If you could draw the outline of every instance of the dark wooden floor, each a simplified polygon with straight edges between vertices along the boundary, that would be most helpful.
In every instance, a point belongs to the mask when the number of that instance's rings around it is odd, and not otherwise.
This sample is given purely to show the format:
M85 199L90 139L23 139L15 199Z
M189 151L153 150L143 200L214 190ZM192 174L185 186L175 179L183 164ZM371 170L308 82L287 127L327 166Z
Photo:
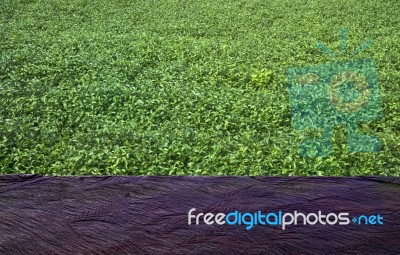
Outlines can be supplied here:
M33 254L43 255L64 254L82 255L101 254L230 254L300 254L400 254L400 178L368 177L296 177L292 178L276 177L147 177L46 177L35 175L1 175L0 180L0 254L26 255ZM295 210L306 213L315 212L331 213L348 212L350 216L380 214L383 218L383 225L311 225L288 226L284 231L278 226L256 226L246 232L245 226L215 225L188 225L188 211L195 207L198 212L227 213L231 211L252 212L260 210L264 212L277 211L291 212Z

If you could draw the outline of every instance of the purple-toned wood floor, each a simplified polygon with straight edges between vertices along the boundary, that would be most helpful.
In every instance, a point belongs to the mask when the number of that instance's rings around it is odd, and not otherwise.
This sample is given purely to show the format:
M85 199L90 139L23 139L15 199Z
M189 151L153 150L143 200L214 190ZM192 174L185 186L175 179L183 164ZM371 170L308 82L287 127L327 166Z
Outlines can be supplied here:
M270 255L281 254L400 254L400 178L376 177L209 177L135 177L122 176L94 177L45 177L37 175L1 175L0 180L0 254L26 255L69 254L77 255L106 254L230 254L266 254ZM321 211L325 214L347 212L351 215L382 215L384 224L358 225L354 223L347 225L289 225L284 231L280 226L258 225L247 231L243 225L216 225L196 224L188 225L188 213L191 208L196 208L196 213L226 213L237 210L241 212L274 212L279 211L308 213Z

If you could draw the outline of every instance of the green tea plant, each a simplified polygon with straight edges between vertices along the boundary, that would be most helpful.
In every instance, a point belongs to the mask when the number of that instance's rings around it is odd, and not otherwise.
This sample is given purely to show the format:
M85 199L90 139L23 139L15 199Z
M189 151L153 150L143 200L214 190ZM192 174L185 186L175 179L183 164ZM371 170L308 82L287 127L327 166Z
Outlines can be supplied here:
M400 112L398 85L400 81L398 17L400 1L302 1L298 0L268 1L255 0L243 1L179 1L175 0L157 1L73 0L68 2L57 0L30 1L26 0L1 0L0 12L0 173L35 173L49 175L282 175L387 175L400 176L399 128ZM299 158L296 146L309 136L320 136L321 130L315 129L302 134L292 127L285 70L290 67L330 62L315 48L316 40L324 41L332 50L341 50L335 33L341 26L349 29L347 47L353 51L364 37L372 37L374 44L359 55L360 58L371 57L376 59L381 96L383 116L381 120L361 125L359 130L375 134L382 143L382 151L376 154L366 153L347 153L344 128L334 129L332 155L326 158Z

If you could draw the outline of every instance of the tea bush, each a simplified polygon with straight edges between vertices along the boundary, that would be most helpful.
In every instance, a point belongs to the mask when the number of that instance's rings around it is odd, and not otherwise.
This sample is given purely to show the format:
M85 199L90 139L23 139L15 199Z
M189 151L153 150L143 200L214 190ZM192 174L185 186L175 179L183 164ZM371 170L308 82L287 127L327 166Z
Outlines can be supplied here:
M68 2L59 0L1 0L0 13L0 173L30 173L66 175L108 174L139 175L396 175L400 175L400 122L399 88L400 80L399 23L400 1L357 1L353 0L315 1L286 0L268 1L226 1L181 1L73 0ZM315 47L317 40L322 41L336 52L341 52L337 32L341 26L349 29L348 50L354 51L366 36L372 38L375 43L356 58L375 57L379 74L383 115L382 120L360 125L360 130L378 136L383 145L381 153L347 153L345 131L340 127L335 130L333 155L327 158L299 158L297 150L298 143L308 136L318 136L318 130L297 131L292 128L285 70L292 67L333 62Z

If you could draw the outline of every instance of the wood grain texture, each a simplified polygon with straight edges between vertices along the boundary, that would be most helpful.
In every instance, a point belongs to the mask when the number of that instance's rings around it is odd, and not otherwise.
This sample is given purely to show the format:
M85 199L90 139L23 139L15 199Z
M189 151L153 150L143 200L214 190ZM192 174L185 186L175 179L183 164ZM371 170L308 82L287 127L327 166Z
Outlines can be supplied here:
M24 255L71 254L75 255L110 254L262 254L400 254L400 178L380 177L173 177L133 177L123 176L51 177L35 175L1 175L0 180L0 254ZM265 212L282 210L286 212L298 211L306 213L320 210L324 213L348 211L351 215L370 214L381 214L384 218L384 224L363 226L352 224L347 226L299 225L282 230L277 226L256 226L247 232L243 226L215 225L188 225L188 211L194 207L199 212L227 213L236 210L243 212L260 210Z

